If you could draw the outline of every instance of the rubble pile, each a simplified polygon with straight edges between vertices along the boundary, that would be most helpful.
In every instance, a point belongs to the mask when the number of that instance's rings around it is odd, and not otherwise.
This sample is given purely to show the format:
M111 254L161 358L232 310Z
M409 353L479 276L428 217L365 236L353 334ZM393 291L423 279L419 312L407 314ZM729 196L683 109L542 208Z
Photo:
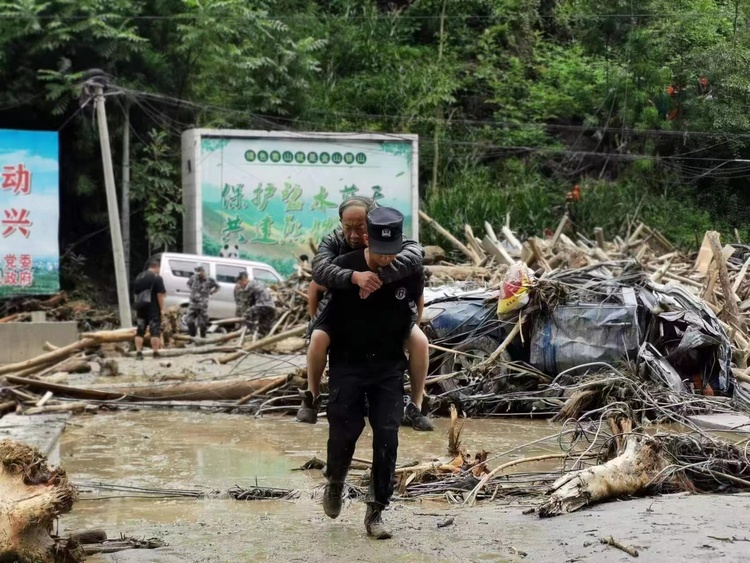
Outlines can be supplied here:
M51 322L76 321L80 331L106 330L119 326L119 319L114 309L108 310L97 309L89 303L79 300L71 301L65 292L61 292L46 299L41 300L28 297L19 297L6 300L0 307L0 324L14 322L31 322L33 312L44 312L45 320Z

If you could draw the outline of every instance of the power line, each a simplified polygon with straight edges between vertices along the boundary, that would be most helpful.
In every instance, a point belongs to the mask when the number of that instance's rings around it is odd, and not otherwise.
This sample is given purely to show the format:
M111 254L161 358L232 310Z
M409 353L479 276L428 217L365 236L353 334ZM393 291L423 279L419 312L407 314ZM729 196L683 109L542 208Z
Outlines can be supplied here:
M650 155L639 153L627 153L584 151L546 147L535 147L512 145L501 145L480 141L457 141L441 140L439 144L451 146L477 147L487 151L484 156L503 156L510 152L521 154L541 154L564 155L579 157L595 157L634 161L639 160L666 161L671 160L705 162L750 162L750 160L707 157L697 157L689 155L721 145L728 141L721 142L709 147L695 149L684 153L673 155ZM247 116L264 119L264 117L249 111L201 104L164 95L138 91L121 88L120 90L137 100L138 95L162 101L168 103L182 105L199 109L232 113L240 113ZM322 124L314 122L308 122L287 118L274 118L317 126ZM308 133L304 131L288 131L302 137ZM706 135L715 137L722 135L709 132L700 132ZM426 144L429 140L419 139L419 144ZM609 128L615 131L622 131L622 128ZM399 138L398 133L392 133L395 139ZM684 137L686 132L676 132ZM173 134L178 135L180 131L173 131ZM273 124L269 119L264 120Z
M103 13L88 15L66 15L62 16L5 12L0 14L0 20L78 21L99 18L105 20L162 21L213 18L237 20L237 16L228 14L190 13L163 15L130 15ZM257 13L251 14L256 18L281 21L290 21L302 19L355 21L362 20L403 20L432 21L441 19L440 15L426 15L402 14L394 12L390 14L370 15L303 14L278 14ZM552 19L571 20L667 18L672 19L706 17L706 12L662 13L615 13L597 14L578 12L561 15L551 14L535 14L535 18L542 20ZM513 19L504 14L446 14L445 20L504 20ZM724 11L715 15L725 17L729 19L733 18L733 12Z

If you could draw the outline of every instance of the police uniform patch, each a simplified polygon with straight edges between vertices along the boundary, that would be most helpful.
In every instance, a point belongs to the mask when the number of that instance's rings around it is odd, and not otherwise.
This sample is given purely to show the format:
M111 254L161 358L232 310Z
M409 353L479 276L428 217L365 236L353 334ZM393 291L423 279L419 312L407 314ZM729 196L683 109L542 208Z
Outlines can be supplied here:
M401 287L396 290L395 297L399 300L403 300L406 296L406 289L403 287Z

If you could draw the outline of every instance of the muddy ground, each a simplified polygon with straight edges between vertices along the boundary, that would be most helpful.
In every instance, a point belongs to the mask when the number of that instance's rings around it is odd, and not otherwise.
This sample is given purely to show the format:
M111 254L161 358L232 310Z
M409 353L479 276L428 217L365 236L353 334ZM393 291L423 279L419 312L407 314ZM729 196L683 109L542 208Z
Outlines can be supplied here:
M315 496L323 482L319 471L292 471L313 456L324 458L327 430L324 419L315 426L301 425L288 418L160 410L142 410L82 416L71 419L59 446L62 464L84 492L71 513L60 520L60 532L103 527L112 538L120 535L163 539L169 546L153 551L130 551L89 560L130 562L359 561L389 562L454 561L630 561L632 557L597 540L608 535L640 551L639 561L750 561L750 495L701 496L677 495L615 502L547 521L522 512L539 501L522 498L505 499L467 509L440 501L396 502L384 516L396 533L394 540L378 542L366 538L363 527L364 504L348 503L337 521L328 520ZM559 427L545 421L518 419L467 420L462 441L471 452L482 448L498 454L524 443L559 432ZM173 488L221 492L235 485L249 487L257 485L300 490L301 499L294 501L236 501L227 499L143 498L131 493L95 490L96 483L165 489ZM426 434L402 430L399 463L445 456L447 421L439 419L437 432ZM200 378L227 375L231 368L195 363L194 359L172 360L169 369L152 362L122 361L123 381L150 378L168 371L192 370ZM283 371L301 359L288 356L272 360L258 356L236 370ZM556 441L551 440L503 457L507 461L515 456L560 451ZM365 432L355 456L371 459L369 429ZM525 466L525 470L546 469L555 465ZM451 517L454 524L438 529Z

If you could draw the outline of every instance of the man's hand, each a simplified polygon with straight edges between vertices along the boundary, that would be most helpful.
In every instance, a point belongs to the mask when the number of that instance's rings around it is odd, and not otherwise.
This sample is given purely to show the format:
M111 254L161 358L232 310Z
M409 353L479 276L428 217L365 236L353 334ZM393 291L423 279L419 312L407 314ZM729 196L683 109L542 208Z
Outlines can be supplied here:
M368 294L378 290L382 285L382 281L376 273L372 272L353 272L351 279L354 284L360 287L360 289L369 292ZM360 296L362 296L362 292L360 292Z
M361 299L367 299L372 293L371 291L363 289L360 289L359 291L359 295Z

